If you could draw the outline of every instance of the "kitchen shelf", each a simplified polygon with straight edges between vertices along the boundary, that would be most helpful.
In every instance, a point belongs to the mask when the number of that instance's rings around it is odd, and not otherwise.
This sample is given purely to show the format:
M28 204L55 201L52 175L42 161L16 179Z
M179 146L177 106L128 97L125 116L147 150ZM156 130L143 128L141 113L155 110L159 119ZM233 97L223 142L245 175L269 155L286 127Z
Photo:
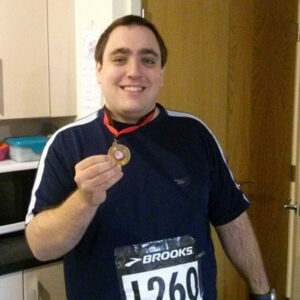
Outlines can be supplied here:
M38 166L39 161L21 162L17 162L13 160L9 159L5 159L7 160L0 161L0 173L10 172L17 171L25 170L36 169Z

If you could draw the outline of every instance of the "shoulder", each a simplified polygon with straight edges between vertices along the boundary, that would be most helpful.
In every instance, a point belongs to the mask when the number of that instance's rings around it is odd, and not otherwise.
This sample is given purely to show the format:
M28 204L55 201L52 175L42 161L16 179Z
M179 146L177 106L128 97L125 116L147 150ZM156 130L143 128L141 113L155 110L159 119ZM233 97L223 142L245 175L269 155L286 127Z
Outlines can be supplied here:
M179 111L169 109L165 109L166 113L170 119L177 120L175 121L189 122L197 124L205 125L199 118L194 115L190 113Z
M62 127L55 132L51 137L50 139L50 143L57 139L58 138L65 138L69 136L78 135L78 136L86 134L86 132L101 122L98 122L99 118L99 112L95 112L95 113L89 115L81 119L79 119Z
M77 120L64 126L59 129L54 133L53 138L55 138L60 135L67 134L78 131L83 130L86 128L88 129L89 128L96 124L99 118L100 111L99 113L99 111Z
M206 124L206 123L196 116L190 113L168 109L165 109L166 114L168 115L169 123L174 125L169 126L176 132L177 138L180 138L179 135L188 136L189 140L194 142L196 146L204 146L207 151L208 155L217 152L221 153L222 156L224 156L222 149L218 140L214 134Z
M78 144L78 140L86 139L93 136L87 133L92 132L92 128L97 127L98 122L99 118L99 112L96 112L81 119L79 119L62 127L55 132L50 138L47 143L43 152L43 156L46 156L49 150L52 151L63 151L61 152L67 151L72 147L76 147Z
M170 122L176 124L175 126L180 127L178 128L183 128L184 131L188 131L192 134L197 134L195 135L199 136L199 134L205 138L206 137L215 139L214 135L210 129L201 119L194 115L190 113L179 111L169 109L165 109L167 115Z

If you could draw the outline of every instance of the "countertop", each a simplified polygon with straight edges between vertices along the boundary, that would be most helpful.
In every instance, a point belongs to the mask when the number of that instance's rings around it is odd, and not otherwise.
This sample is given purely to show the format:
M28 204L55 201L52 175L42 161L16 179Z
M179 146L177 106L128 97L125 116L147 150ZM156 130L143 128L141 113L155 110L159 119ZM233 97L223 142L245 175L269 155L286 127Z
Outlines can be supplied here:
M4 235L0 235L0 275L2 275L15 272L34 267L47 264L51 262L43 262L36 260L30 250L25 238L24 231L15 233Z

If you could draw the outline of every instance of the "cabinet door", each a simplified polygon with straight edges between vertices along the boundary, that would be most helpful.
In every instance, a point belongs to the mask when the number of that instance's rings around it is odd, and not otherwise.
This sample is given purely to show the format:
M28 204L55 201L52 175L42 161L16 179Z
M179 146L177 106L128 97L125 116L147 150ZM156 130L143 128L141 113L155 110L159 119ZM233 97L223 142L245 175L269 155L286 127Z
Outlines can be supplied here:
M74 0L66 0L62 1L52 0L48 0L48 22L49 44L49 52L50 96L51 101L50 110L51 117L72 116L76 115L76 87L75 36L75 4Z
M24 271L24 300L41 299L46 300L51 299L66 300L64 277L63 272L63 263L54 263L40 267L27 270Z
M0 299L11 300L23 300L23 287L22 272L18 272L16 273L9 274L1 276L0 277Z
M0 3L0 100L0 119L8 119L30 117L40 117L49 116L49 87L48 64L47 23L47 0L32 0L28 1L10 0L1 0Z

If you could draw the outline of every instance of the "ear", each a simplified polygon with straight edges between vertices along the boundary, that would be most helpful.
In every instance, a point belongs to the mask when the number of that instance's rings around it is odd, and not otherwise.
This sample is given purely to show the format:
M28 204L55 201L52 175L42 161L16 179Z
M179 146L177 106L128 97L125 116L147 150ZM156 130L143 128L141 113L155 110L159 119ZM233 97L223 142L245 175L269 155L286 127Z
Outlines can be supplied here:
M102 66L99 61L98 63L97 61L96 67L96 71L97 81L100 85L101 84L101 80L102 76L101 77L102 73Z

